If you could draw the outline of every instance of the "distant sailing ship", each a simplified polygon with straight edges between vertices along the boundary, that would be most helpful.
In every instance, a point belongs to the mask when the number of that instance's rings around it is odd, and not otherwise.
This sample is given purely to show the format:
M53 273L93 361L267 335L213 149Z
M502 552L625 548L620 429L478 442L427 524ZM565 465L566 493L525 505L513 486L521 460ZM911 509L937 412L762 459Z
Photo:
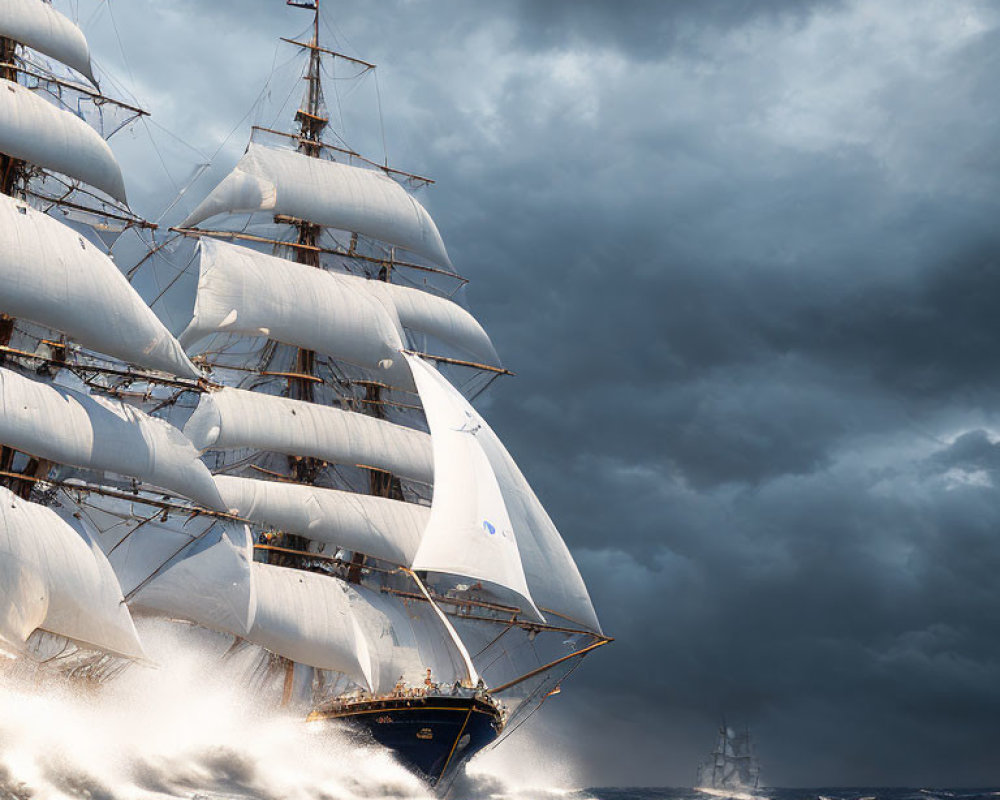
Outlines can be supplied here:
M284 40L306 54L306 92L291 132L255 126L244 158L164 242L147 241L150 253L130 274L164 259L200 274L191 321L178 339L168 332L98 245L125 231L153 231L126 207L123 182L108 145L76 112L85 106L99 122L115 108L126 117L146 112L97 91L82 32L43 0L0 0L3 84L0 88L0 237L1 441L0 646L23 664L44 662L74 676L103 681L144 654L132 614L189 622L229 637L226 661L251 660L245 679L260 699L302 709L314 725L342 721L394 750L402 760L439 790L475 752L517 728L606 637L569 550L504 446L468 400L506 371L481 325L451 297L466 283L454 270L434 221L408 191L433 181L374 162L331 140L323 95L324 62L337 61L363 74L374 66L320 45L320 2L287 1L314 14L310 40ZM53 67L40 53L72 69Z
M699 766L696 790L712 795L743 800L749 798L758 799L760 767L753 749L748 727L738 732L724 722L720 728L716 744L710 759Z

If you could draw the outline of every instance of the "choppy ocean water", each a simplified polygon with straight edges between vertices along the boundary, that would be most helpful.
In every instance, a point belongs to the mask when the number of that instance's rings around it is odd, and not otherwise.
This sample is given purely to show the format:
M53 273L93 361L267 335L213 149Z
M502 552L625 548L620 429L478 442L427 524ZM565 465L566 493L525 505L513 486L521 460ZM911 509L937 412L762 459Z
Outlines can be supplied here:
M334 726L305 726L300 715L256 707L248 698L241 679L218 669L218 656L179 646L169 631L144 631L148 651L160 667L129 670L111 685L94 692L70 686L40 688L35 680L0 668L0 800L367 800L378 798L431 800L427 788L380 747L360 745ZM665 788L565 788L579 785L571 774L559 774L559 764L525 755L545 749L529 747L507 758L500 748L481 760L453 787L455 800L707 800L693 790ZM774 789L761 793L768 800L995 800L1000 791L923 789Z
M1000 789L990 788L971 789L967 788L915 787L902 788L880 787L815 787L811 788L762 788L759 792L761 800L848 800L996 800L1000 795ZM611 788L590 788L572 794L576 797L594 800L706 800L706 795L687 788L647 787Z

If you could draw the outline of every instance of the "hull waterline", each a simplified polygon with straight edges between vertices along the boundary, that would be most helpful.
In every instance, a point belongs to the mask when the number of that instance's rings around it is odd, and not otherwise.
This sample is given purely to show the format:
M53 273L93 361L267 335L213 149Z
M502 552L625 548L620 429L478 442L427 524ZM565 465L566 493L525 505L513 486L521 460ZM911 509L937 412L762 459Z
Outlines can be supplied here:
M355 731L392 750L401 763L425 780L432 787L441 788L449 783L461 765L497 739L503 727L502 715L495 705L480 696L430 696L376 698L349 702L337 701L318 707L308 717L309 722L338 721L346 723Z

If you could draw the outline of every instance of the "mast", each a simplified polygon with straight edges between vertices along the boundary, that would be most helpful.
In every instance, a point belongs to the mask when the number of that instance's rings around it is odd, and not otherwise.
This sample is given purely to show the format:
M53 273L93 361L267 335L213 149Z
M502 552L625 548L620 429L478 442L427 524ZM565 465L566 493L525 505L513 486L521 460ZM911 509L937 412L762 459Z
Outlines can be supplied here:
M14 196L23 176L24 162L0 152L0 193L9 196ZM0 64L5 65L0 68L0 77L13 82L17 81L17 70L12 65L16 56L17 43L12 39L5 37L0 37ZM0 313L0 345L5 346L9 344L13 333L15 320L5 313ZM6 447L0 459L0 466L5 469L9 468L10 459ZM0 364L4 358L0 355Z
M308 83L304 107L297 110L295 118L299 125L299 142L298 151L313 158L319 158L321 153L321 136L328 124L328 119L320 115L322 98L320 53L317 49L319 32L320 0L314 0L313 4L292 2L288 4L314 10L313 33L306 79ZM290 377L288 382L289 396L295 399L313 401L313 382L308 378L315 377L315 351L297 348L294 371L301 377ZM317 241L322 228L306 220L299 220L295 224L298 229L297 246L295 253L295 261L317 268L321 267ZM311 460L304 460L292 463L296 477L301 481L311 483L316 479L317 465Z
M0 153L0 193L9 196L14 196L14 188L20 181L23 163L5 154ZM15 320L4 312L0 312L0 346L7 346L10 342L13 332ZM16 52L16 42L6 37L0 37L0 63L6 64L13 63ZM0 450L0 469L8 473L11 469L15 453L11 447L3 446ZM16 69L4 66L0 70L0 77L12 81L16 81ZM4 362L5 356L0 353L0 365ZM5 480L6 485L11 485L10 480Z
M292 42L308 49L307 88L302 106L296 111L295 120L298 124L298 152L320 160L324 147L321 136L329 124L329 118L323 115L323 97L321 71L323 53L331 52L319 46L321 1L302 2L287 0L289 5L313 11L312 37L308 44ZM310 402L314 401L315 351L299 347L296 351L294 374L288 378L289 397ZM295 261L321 269L319 238L323 227L307 220L294 220L298 232L295 251ZM398 479L390 473L379 469L369 469L369 493L374 496L403 500L402 489ZM363 411L379 419L386 419L381 384L375 381L358 381L365 393L362 403ZM290 458L290 464L297 481L305 483L314 483L321 464L314 458ZM348 582L359 583L366 556L355 552L348 573ZM391 267L383 263L378 278L388 283L391 279ZM305 550L307 542L301 537L290 536L294 548ZM347 253L353 255L356 249L358 236L354 233Z
M505 448L456 387L424 359L506 374L486 332L468 311L434 285L416 287L391 279L396 268L424 270L458 280L432 217L402 185L416 177L322 142L329 125L322 86L322 58L332 55L369 70L374 66L319 46L320 2L287 0L288 5L313 12L310 41L284 40L308 51L304 93L288 133L254 128L295 142L279 147L253 140L235 169L173 230L200 239L198 296L191 321L179 340L192 346L209 336L248 337L263 343L243 354L226 339L202 352L222 357L212 366L235 371L233 383L202 395L184 430L199 451L229 451L215 461L216 480L228 507L263 528L249 581L259 588L253 630L225 629L284 660L286 679L281 694L287 702L306 673L288 671L289 665L342 673L356 683L385 693L403 673L414 686L414 663L468 683L476 673L495 691L540 702L550 695L551 682L573 670L585 654L606 642L570 552ZM220 214L263 213L285 233L276 235L195 227ZM421 554L432 509L420 500L431 485L440 515L434 545ZM409 337L423 335L451 350L439 355L412 352ZM358 623L356 664L339 660L353 618ZM469 648L465 671L455 661L455 641ZM432 265L396 260L397 246ZM394 402L396 391L416 393L418 405ZM566 655L566 636L592 644ZM246 175L254 176L261 191L242 192ZM467 559L459 552L458 539L476 543ZM431 433L411 421L422 410ZM349 628L334 631L339 607ZM435 457L435 441L445 442L446 457ZM178 614L164 594L159 610ZM292 641L286 632L294 626L302 633ZM525 601L508 606L511 591Z
M5 553L0 569L4 606L0 607L0 646L13 656L48 662L64 674L99 679L110 675L101 665L145 658L117 574L97 542L100 533L90 517L80 513L92 494L116 498L130 505L151 501L149 485L163 498L176 494L222 510L213 479L191 444L172 426L114 398L115 388L98 386L94 373L129 378L136 366L166 375L185 375L193 383L201 377L180 346L108 256L108 249L52 213L55 206L68 211L69 223L113 220L152 228L129 211L120 165L100 130L85 119L80 106L88 102L99 115L105 103L144 116L143 110L104 96L94 78L87 39L77 25L46 3L12 2L4 14L0 42L1 114L5 122L0 133L0 271L5 287L0 317L0 392L6 410L0 421L0 547ZM83 76L88 85L34 60L36 52ZM63 368L72 370L104 396L59 379ZM61 649L57 662L46 653L53 637ZM148 374L147 386L160 380L161 374ZM44 495L30 501L35 485ZM48 478L57 465L59 480ZM167 503L155 513L167 514Z
M23 175L24 163L5 154L0 154L0 193L12 196ZM17 54L17 42L7 37L0 37L0 77L9 81L16 82L18 71L13 65ZM5 323L0 333L0 339L5 334L8 341L10 333L5 330L9 327ZM2 345L8 342L2 340ZM3 322L6 323L6 315Z
M27 162L0 152L0 193L10 197L16 197L21 193L27 169ZM29 458L28 464L20 474L26 476L26 480L10 477L0 477L0 482L19 497L26 500L30 497L33 486L33 480L47 475L53 464L36 458ZM0 77L11 82L17 82L19 70L14 66L17 53L18 42L8 37L0 37ZM16 319L4 311L0 311L0 347L7 347L13 337ZM0 448L0 470L10 474L18 451L5 445ZM6 354L0 352L0 366L6 361ZM61 351L65 354L65 343L61 341Z

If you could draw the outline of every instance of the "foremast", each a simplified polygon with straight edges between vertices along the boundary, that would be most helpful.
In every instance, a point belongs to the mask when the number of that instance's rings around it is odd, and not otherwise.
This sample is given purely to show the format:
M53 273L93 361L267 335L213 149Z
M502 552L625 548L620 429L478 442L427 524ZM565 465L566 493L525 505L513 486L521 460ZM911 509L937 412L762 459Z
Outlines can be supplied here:
M60 671L96 681L144 655L118 580L81 508L91 494L116 496L130 504L143 502L147 481L165 499L163 490L221 510L221 502L206 470L177 430L111 398L96 398L79 382L178 380L193 386L200 376L180 347L91 236L95 223L107 231L153 227L128 209L120 167L104 136L83 118L85 101L103 121L105 109L123 109L130 118L147 112L102 94L93 75L86 38L76 25L46 3L7 0L0 33L0 179L0 277L5 287L0 319L0 393L6 410L0 420L0 552L0 650L56 666ZM58 220L46 213L57 207L63 212ZM104 384L102 394L114 395L113 387Z

